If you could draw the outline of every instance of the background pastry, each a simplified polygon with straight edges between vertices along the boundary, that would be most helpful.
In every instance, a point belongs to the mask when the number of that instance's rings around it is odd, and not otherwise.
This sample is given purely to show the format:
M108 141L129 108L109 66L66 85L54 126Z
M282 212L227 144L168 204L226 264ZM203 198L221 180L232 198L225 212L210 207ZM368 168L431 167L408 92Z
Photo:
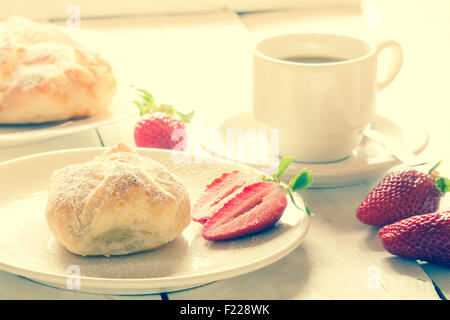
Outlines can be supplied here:
M119 144L91 161L65 167L54 172L50 181L46 218L50 229L55 238L72 253L83 255L119 255L153 249L175 239L190 223L190 201L186 189L178 179L159 163L138 154L124 144Z
M4 23L3 30L0 34L0 124L11 124L36 123L64 120L76 117L91 116L99 114L105 111L116 93L117 83L110 64L97 53L91 51L78 44L59 28L49 24L40 24L21 17L11 17Z

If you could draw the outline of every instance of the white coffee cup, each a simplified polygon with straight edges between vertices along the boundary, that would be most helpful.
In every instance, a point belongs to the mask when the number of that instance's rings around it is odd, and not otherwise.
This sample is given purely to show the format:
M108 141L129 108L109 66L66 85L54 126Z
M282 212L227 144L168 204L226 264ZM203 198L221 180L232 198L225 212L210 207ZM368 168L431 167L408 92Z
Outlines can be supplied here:
M396 41L386 41L377 45L373 45L359 39L341 35L325 34L291 34L272 37L258 42L254 53L253 102L253 114L256 120L265 126L279 130L279 151L282 156L291 156L296 160L302 162L329 162L341 160L349 156L354 148L359 145L363 137L362 131L374 121L375 114L376 94L394 80L402 65L403 53L401 46ZM384 79L378 79L378 58L381 51L392 49L392 61ZM306 58L323 59L335 59L339 61L321 63L313 63ZM287 61L293 57L302 57L300 62Z

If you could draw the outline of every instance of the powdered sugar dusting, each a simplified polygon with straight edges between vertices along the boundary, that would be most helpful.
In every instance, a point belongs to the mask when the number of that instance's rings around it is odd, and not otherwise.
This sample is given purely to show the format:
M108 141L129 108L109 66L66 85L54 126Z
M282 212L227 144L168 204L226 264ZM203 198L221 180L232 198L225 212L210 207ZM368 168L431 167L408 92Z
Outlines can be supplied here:
M54 203L56 207L55 209L58 210L62 207L67 207L67 209L73 212L75 216L79 215L83 208L85 200L88 196L101 182L103 178L98 172L102 164L91 162L83 164L71 165L54 172L50 181L49 198L48 203Z
M124 199L130 192L132 186L141 186L153 201L157 203L164 203L171 195L178 197L184 193L183 186L162 166L149 158L140 156L133 152L115 150L115 153L110 151L88 162L67 166L54 172L50 180L49 197L48 203L56 206L52 210L73 212L74 217L79 217L82 213L87 200L99 186L103 186L106 193L101 199L95 199L99 202ZM79 227L83 227L90 224L90 221L84 221ZM103 205L98 202L98 206Z
M73 70L80 67L74 53L74 49L65 45L54 43L41 43L31 46L32 45L17 44L11 47L0 42L0 66L4 64L3 68L7 69L7 75L4 80L4 88L9 88L10 91L19 89L24 91L43 86L59 78L64 78L68 70Z
M18 17L12 17L6 21L4 31L0 33L0 106L3 99L8 100L19 92L27 91L44 87L53 92L60 94L68 91L67 86L71 80L76 79L72 85L76 86L77 82L93 84L96 79L96 70L91 70L90 66L98 62L98 57L73 40L70 36L53 25L36 23L30 20Z

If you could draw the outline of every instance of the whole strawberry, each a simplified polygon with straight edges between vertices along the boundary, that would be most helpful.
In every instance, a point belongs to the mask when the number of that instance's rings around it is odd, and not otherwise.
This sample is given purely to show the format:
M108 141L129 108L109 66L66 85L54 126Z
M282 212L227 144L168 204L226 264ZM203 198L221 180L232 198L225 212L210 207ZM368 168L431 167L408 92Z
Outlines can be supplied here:
M394 172L384 177L372 191L367 196L356 210L356 216L362 222L369 225L383 226L413 216L434 212L438 210L441 198L444 193L450 190L450 182L447 178L439 177L436 169L440 162L427 173L420 172L414 169Z
M140 147L179 150L185 150L187 145L187 132L184 124L188 122L193 118L193 112L186 115L179 112L173 108L173 106L164 104L160 105L156 104L151 94L144 90L138 89L141 93L142 102L134 101L140 110L141 119L136 124L134 130L134 138L136 146Z
M183 121L170 117L165 112L155 112L143 115L141 119L136 124L134 130L134 137L136 145L139 147L168 149L184 150L187 143L187 139L185 126Z
M440 264L450 267L450 211L445 211L420 215L408 218L382 228L378 231L378 236L386 250L392 254L403 257L423 260Z

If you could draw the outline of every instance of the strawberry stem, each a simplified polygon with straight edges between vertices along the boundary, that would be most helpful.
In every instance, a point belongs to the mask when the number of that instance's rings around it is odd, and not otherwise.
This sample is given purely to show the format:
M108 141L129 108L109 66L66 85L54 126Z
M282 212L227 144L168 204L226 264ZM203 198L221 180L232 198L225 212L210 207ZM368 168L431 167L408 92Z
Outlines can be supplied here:
M441 159L440 161L433 166L429 171L428 174L431 175L432 175L433 170L434 171L441 165L442 161Z

